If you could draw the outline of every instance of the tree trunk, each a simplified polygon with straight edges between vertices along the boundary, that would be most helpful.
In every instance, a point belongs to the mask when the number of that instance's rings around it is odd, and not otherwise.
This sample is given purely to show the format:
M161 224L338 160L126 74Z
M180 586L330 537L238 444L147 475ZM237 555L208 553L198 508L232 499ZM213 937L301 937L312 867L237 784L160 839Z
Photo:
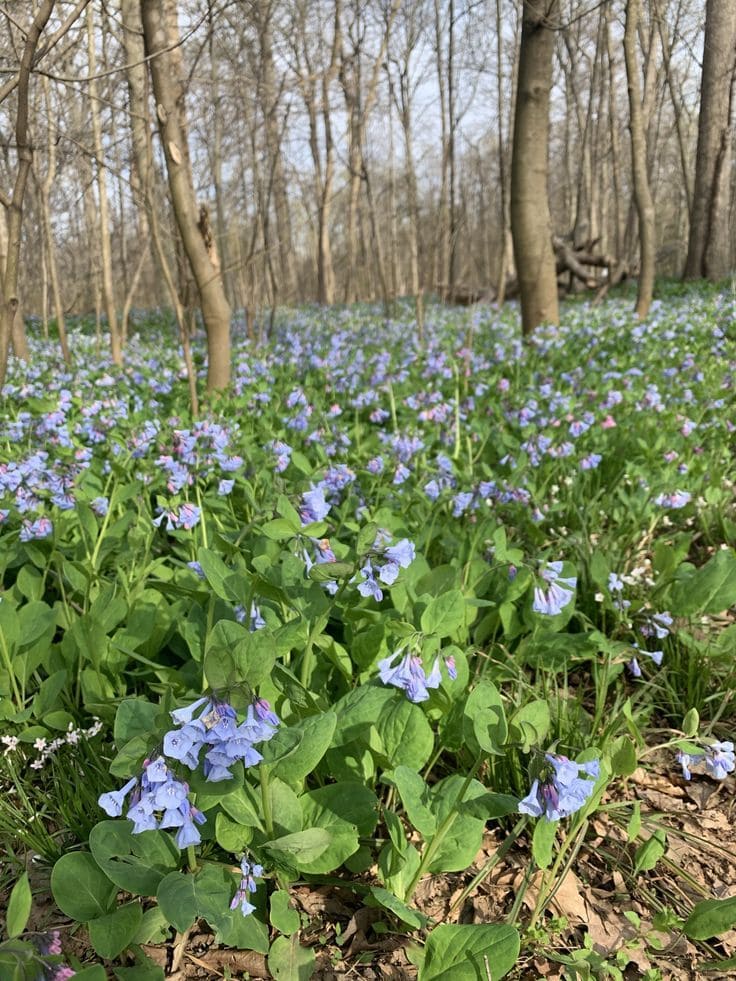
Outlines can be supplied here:
M640 262L636 308L637 315L641 320L648 315L653 293L655 266L655 216L647 169L646 127L641 98L641 88L637 50L637 26L640 13L640 0L627 0L624 46L630 113L630 128L634 195L639 224Z
M552 59L555 36L549 25L554 24L559 16L559 0L524 0L515 115L511 183L511 220L521 304L523 333L528 336L540 323L557 323L559 318L555 261L551 239L551 226L547 186L550 90L552 82Z
M0 389L5 381L10 343L17 328L15 322L19 307L18 286L23 208L23 202L33 159L33 152L28 133L28 114L30 81L33 62L40 36L53 10L55 0L43 0L27 29L21 59L17 87L18 91L15 130L15 145L17 156L17 166L14 186L8 209L8 242L5 260L0 268Z
M175 217L191 269L199 291L208 345L208 389L212 391L224 389L229 385L231 365L230 348L230 308L225 295L220 266L206 208L197 208L186 135L182 125L184 114L184 97L177 48L172 49L168 26L171 21L167 15L175 14L175 8L170 7L171 0L142 0L141 7L146 53L148 57L161 137L166 161L169 185Z
M699 123L692 214L685 271L685 278L706 277L715 281L729 274L730 265L729 220L732 128L731 124L734 63L736 44L736 3L721 0L707 0Z
M96 80L96 62L93 5L88 5L87 10L89 85L89 101L92 124L94 153L97 178L100 239L100 254L102 274L102 288L110 335L112 360L115 364L121 365L123 360L121 341L119 333L114 289L110 232L109 206L107 188L107 169L104 162L102 131Z

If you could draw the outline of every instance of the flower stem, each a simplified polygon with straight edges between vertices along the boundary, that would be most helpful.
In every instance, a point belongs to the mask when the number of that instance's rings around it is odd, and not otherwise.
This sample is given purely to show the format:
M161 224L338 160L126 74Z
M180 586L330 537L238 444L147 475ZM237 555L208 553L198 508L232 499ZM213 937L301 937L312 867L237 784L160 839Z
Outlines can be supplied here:
M473 778L483 760L482 753L477 758L466 778L451 809L431 839L424 848L419 865L405 893L403 901L409 904L419 882L431 864L442 843L455 821L458 814L458 807L462 802Z

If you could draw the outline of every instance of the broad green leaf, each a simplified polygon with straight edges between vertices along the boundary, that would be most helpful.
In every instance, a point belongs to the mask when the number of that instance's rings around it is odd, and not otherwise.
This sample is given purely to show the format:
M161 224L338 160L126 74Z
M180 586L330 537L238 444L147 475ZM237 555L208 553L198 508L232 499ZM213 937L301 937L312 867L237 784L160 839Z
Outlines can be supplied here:
M273 774L293 786L299 784L306 776L312 772L324 755L331 743L337 722L337 718L334 712L329 711L317 716L309 717L287 728L292 734L298 736L297 744L291 752L277 761L272 768Z
M170 835L162 831L150 830L134 835L129 819L102 821L93 828L89 838L90 849L95 860L110 880L121 889L135 895L154 897L162 880L169 872L179 867L180 854Z
M309 981L313 975L316 961L314 952L309 948L300 945L298 936L295 932L291 937L277 937L271 946L268 955L268 969L276 981Z
M730 930L736 923L736 896L725 899L715 899L702 901L696 905L684 923L683 931L690 939L699 940L706 940L712 937L716 937Z
M82 852L73 852L63 855L54 866L51 876L51 887L54 898L61 911L73 919L84 922L107 914L114 908L117 888L99 867L91 854Z
M270 921L273 927L281 933L287 935L294 933L300 928L300 915L290 904L290 896L287 891L279 889L272 893L270 900Z
M157 900L165 917L181 934L190 928L199 914L199 909L195 892L194 875L174 871L165 876L159 885L157 892Z
M463 730L467 742L488 753L499 754L508 737L508 730L503 702L499 690L490 682L482 681L471 692L466 701L464 713Z
M662 830L656 830L653 835L637 849L635 855L635 873L642 871L648 871L654 868L659 860L664 856L666 849L666 833Z
M727 609L736 604L736 552L731 549L721 549L703 566L675 583L671 592L671 611L676 616L687 616L706 613L717 613Z
M437 829L437 820L430 807L431 799L430 789L420 775L414 770L405 766L400 766L395 769L384 774L384 779L389 781L395 785L398 791L408 818L412 825L426 838L431 837Z
M108 959L113 959L132 943L142 921L143 913L140 903L136 901L121 906L111 913L90 921L87 926L92 945L99 956Z
M441 638L448 637L454 637L456 633L465 622L465 602L462 592L458 589L454 589L431 598L421 616L421 629L426 634L434 634Z
M520 948L520 940L518 932L513 926L505 924L461 925L443 924L431 931L427 939L424 964L419 976L419 981L487 981L490 972L491 981L497 981L505 976L513 967L517 960Z

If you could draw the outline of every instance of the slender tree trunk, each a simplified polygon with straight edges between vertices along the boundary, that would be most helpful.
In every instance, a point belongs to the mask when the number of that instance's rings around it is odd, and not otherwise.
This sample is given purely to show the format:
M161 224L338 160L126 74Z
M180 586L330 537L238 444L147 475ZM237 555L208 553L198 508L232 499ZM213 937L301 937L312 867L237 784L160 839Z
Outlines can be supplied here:
M640 14L640 0L627 0L624 46L630 113L630 127L634 196L639 223L640 267L636 308L637 316L642 319L648 315L653 293L655 268L655 216L647 169L646 128L641 98L640 74L636 47L637 43L637 27Z
M685 272L686 278L705 277L716 280L728 274L730 267L729 229L732 127L732 110L736 40L736 4L727 0L707 0L706 11L702 82L692 214Z
M200 295L208 345L208 389L212 391L224 389L229 385L231 368L230 347L230 308L225 295L220 266L206 208L197 208L186 134L182 124L184 116L184 93L182 88L178 49L171 49L169 26L176 10L162 0L142 0L141 7L145 46L149 64L174 213L182 240Z
M50 17L54 6L54 0L42 0L27 30L21 58L17 87L18 92L15 127L15 145L17 156L17 166L14 185L8 208L8 241L5 259L0 268L1 279L0 302L0 389L4 383L6 375L9 349L19 308L18 286L24 197L33 161L33 152L28 133L29 92L32 67L40 36Z
M107 169L104 162L102 131L96 75L96 65L94 13L91 3L87 9L88 61L90 78L89 85L89 101L93 135L93 142L97 179L100 237L100 255L102 275L102 288L110 335L112 360L115 364L121 365L123 360L121 340L119 335L113 276L108 194L107 187Z
M548 164L549 110L554 42L554 33L550 28L559 18L559 0L524 0L515 116L511 183L511 221L520 293L523 333L528 336L540 323L557 323L559 318L555 259L551 241L552 235L547 186Z

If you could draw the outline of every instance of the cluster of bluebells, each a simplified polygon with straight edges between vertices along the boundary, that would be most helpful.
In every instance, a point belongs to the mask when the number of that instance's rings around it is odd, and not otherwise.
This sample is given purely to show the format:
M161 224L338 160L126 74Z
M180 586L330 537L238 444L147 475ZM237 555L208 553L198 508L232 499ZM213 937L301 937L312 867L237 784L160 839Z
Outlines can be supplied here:
M236 710L228 703L206 696L186 707L172 712L172 717L179 727L166 732L163 745L165 755L184 764L193 772L199 766L201 751L207 746L203 761L204 776L210 783L231 779L233 775L230 769L237 761L242 761L245 767L257 765L262 758L255 745L272 739L280 722L265 699L257 699L248 706L245 722L238 724Z
M189 785L175 776L166 759L175 760L194 772L198 769L203 748L205 752L202 763L205 779L211 782L230 780L233 775L230 768L240 760L245 767L257 765L262 758L255 745L271 739L280 723L265 699L257 699L248 706L245 721L238 723L236 711L231 705L214 697L206 696L170 714L178 726L166 733L163 743L163 753L145 761L140 776L132 778L119 790L102 794L97 803L111 817L125 816L133 822L133 833L154 830L176 829L175 842L182 849L200 842L201 836L197 826L205 823L206 817L189 799ZM250 912L249 904L242 904L244 916ZM248 882L240 890L251 891Z
M544 817L549 821L556 821L569 816L582 808L591 797L596 780L600 772L600 763L597 759L579 764L564 756L547 752L545 756L545 765L541 773L534 779L529 794L519 802L519 812L535 817Z
M154 526L160 527L165 520L165 530L170 531L179 529L190 530L196 526L199 522L201 517L201 512L198 507L187 502L182 504L176 509L163 509L159 515L153 519Z
M366 559L360 570L361 577L357 587L362 597L372 597L379 603L383 597L382 585L391 586L396 582L401 569L407 569L415 557L415 546L409 539L402 539L391 546L392 537L389 531L381 529L377 535L370 555Z
M126 816L133 824L133 833L137 834L149 830L177 829L175 838L177 846L181 849L200 843L201 836L196 826L205 822L205 816L189 800L189 787L187 783L176 779L163 756L144 760L141 776L130 779L120 790L102 794L98 801L100 807L111 817L122 817L128 796Z
M724 780L736 767L734 745L731 741L716 741L708 745L704 745L702 753L690 753L682 751L678 752L677 758L682 768L684 778L690 781L692 774L690 768L704 766L706 773L717 780Z
M548 562L540 572L541 578L545 581L545 586L537 586L534 590L534 596L532 608L534 612L551 616L559 614L568 604L572 600L577 583L576 577L562 577L563 565L561 561Z
M239 908L243 916L249 915L255 910L255 906L249 901L249 896L256 892L257 887L254 878L261 878L263 874L263 867L259 864L250 864L244 855L240 862L241 879L230 906L233 911Z
M430 699L429 690L438 688L442 680L439 654L435 657L429 675L425 671L421 657L410 650L399 649L378 663L380 680L385 684L394 686L404 690L410 702L419 703ZM443 659L450 679L455 680L457 673L454 658L450 655Z

